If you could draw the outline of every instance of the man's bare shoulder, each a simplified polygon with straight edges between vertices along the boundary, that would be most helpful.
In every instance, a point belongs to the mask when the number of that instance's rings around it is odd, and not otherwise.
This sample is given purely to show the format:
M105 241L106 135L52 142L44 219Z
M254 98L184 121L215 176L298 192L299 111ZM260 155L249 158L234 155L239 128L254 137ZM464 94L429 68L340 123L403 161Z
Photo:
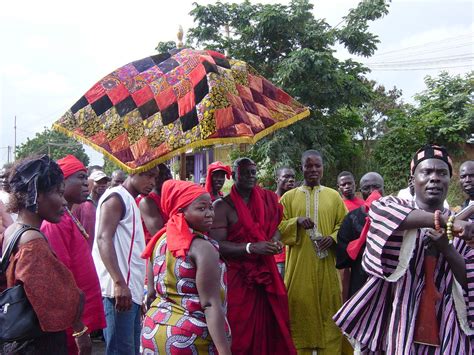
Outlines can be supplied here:
M214 208L216 212L223 213L227 214L233 211L234 211L234 209L232 201L229 194L226 196L216 200L214 203Z
M214 226L220 227L233 225L238 221L238 217L230 196L228 195L224 197L215 201L214 206L215 213Z
M100 215L104 215L108 217L114 216L119 216L123 220L126 210L125 202L118 192L113 192L105 198L102 202L99 207L100 211Z
M139 205L140 210L144 210L146 211L153 210L157 210L158 208L158 207L154 200L151 198L145 196L140 200Z

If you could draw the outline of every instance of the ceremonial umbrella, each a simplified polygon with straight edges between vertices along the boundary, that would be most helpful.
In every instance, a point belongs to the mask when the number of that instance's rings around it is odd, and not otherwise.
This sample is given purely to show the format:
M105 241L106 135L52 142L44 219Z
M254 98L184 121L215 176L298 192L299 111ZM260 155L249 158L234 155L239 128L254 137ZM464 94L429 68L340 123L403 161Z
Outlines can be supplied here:
M245 62L229 58L215 51L182 48L129 63L104 77L89 90L54 124L53 128L75 138L102 153L128 173L136 173L148 170L154 166L190 149L218 144L235 143L253 143L278 129L289 125L309 115L309 110L283 91L261 76Z

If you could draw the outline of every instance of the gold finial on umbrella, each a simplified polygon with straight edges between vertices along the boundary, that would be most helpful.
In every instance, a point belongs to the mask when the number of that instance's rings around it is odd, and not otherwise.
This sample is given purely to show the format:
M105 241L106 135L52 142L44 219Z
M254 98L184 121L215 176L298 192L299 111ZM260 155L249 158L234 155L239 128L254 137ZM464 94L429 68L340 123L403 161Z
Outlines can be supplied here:
M184 33L183 29L181 25L179 25L177 36L178 39L177 48L182 48L183 46L183 41L182 43Z

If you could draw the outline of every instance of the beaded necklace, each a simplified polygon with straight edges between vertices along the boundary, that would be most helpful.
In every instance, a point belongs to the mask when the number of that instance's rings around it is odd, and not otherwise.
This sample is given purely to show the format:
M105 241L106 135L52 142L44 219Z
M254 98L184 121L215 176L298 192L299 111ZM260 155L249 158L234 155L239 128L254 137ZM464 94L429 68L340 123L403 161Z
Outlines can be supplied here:
M85 239L89 239L89 236L87 232L83 226L80 222L72 213L67 206L65 209L66 211L72 219L73 221L76 225Z

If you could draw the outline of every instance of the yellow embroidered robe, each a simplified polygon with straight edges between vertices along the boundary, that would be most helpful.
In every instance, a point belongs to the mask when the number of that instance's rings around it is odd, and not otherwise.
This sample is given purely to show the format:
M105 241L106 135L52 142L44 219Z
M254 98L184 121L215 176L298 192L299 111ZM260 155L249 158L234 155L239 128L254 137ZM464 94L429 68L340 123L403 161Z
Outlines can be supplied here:
M333 321L332 316L338 311L342 304L339 276L335 266L335 252L334 247L330 248L328 256L322 259L318 258L307 231L297 225L297 217L307 217L306 206L307 197L305 191L309 194L310 208L310 218L314 220L314 193L319 190L318 201L318 232L325 236L330 236L336 240L337 233L347 211L343 201L337 191L323 186L312 187L302 186L284 193L280 201L284 208L284 216L279 228L282 237L282 242L288 246L286 259L285 282L288 291L291 329L295 346L300 354L317 350L319 354L341 354L342 334Z

